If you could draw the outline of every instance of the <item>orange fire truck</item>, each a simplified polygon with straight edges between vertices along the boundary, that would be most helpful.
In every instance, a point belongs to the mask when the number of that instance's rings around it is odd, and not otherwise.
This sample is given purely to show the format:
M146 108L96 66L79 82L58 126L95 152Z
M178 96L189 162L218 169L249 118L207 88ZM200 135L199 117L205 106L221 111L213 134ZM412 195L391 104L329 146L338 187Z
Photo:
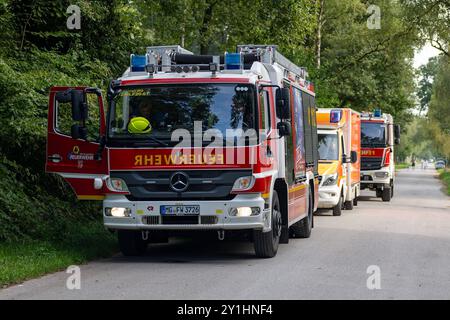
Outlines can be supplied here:
M121 78L112 81L107 92L109 106L106 113L102 93L98 88L76 87L52 87L49 100L47 155L46 171L59 174L70 184L79 199L103 200L103 215L106 228L117 231L120 248L124 255L139 255L144 253L148 243L165 242L178 232L215 231L221 240L229 233L244 231L253 242L258 257L274 257L280 243L287 243L290 237L309 237L313 226L313 215L318 203L318 167L315 95L312 84L306 80L306 70L295 65L279 53L276 46L238 45L237 53L227 53L222 56L198 56L178 46L148 47L145 56L132 55L130 66Z
M362 113L361 120L361 189L369 189L376 192L376 196L380 198L385 202L389 202L394 195L395 166L394 159L394 146L400 143L400 126L394 124L393 117L388 114L383 114L380 109L372 113Z

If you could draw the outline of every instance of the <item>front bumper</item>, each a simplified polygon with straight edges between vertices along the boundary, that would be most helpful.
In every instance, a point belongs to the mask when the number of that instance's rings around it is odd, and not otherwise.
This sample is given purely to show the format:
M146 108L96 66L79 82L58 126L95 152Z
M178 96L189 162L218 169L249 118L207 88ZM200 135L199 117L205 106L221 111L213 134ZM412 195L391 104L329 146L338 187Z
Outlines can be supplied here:
M114 230L122 229L133 230L233 230L256 229L270 230L270 213L269 206L260 194L249 194L245 195L237 195L233 200L223 201L129 201L125 196L111 196L103 201L103 210L104 224L106 228ZM200 205L200 214L197 221L187 223L174 224L174 220L168 225L163 221L163 217L160 213L160 205ZM246 217L235 217L229 215L229 209L239 207L259 207L260 211L259 215ZM112 207L127 208L131 209L131 213L130 217L117 218L105 215L105 208L110 208ZM150 225L148 221L152 221Z
M318 208L322 208L327 209L335 207L338 203L340 198L340 188L337 184L333 186L319 186L319 199Z
M360 181L361 185L361 189L367 189L365 188L372 189L389 187L391 183L392 178L392 174L388 171L390 170L385 170L381 169L383 170L369 171L361 171L361 177Z

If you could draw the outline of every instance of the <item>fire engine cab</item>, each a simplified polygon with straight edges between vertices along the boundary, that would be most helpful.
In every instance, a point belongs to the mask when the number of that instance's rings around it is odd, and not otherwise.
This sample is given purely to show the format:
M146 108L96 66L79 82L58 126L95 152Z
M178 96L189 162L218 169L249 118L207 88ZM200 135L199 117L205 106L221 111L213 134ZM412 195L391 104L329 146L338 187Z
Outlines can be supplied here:
M290 237L309 238L313 224L313 214L318 204L318 164L315 96L312 84L306 80L307 73L280 54L274 45L240 45L235 52L217 56L196 55L178 46L149 47L144 56L132 55L129 67L122 77L111 82L107 92L108 108L105 108L101 89L85 87L52 87L49 100L47 155L46 171L59 174L68 182L80 200L102 200L104 223L107 229L117 231L120 248L124 255L139 255L144 253L148 243L165 242L179 232L215 231L222 241L226 234L242 230L254 244L256 255L260 257L274 257L280 243L287 243Z
M383 114L380 109L372 113L362 113L361 120L361 189L369 189L376 192L376 196L380 198L385 202L389 202L394 195L395 166L394 159L394 146L400 143L400 126L394 124L393 117L388 114Z

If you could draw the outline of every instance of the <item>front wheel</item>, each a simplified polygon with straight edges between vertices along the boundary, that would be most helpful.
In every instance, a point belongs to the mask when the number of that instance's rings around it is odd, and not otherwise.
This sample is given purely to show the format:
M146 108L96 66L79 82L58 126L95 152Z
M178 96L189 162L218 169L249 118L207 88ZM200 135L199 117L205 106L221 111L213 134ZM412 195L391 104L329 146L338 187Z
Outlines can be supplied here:
M390 202L391 200L391 188L384 188L382 192L382 201L385 202Z
M271 230L267 232L263 232L262 230L254 230L253 235L254 248L256 256L262 258L271 258L275 256L277 252L279 246L280 238L282 227L282 219L281 215L280 204L277 192L274 189L272 200L271 220L272 220L271 226L272 226Z
M343 207L343 197L341 193L341 196L340 196L338 204L334 207L333 208L333 216L341 216Z

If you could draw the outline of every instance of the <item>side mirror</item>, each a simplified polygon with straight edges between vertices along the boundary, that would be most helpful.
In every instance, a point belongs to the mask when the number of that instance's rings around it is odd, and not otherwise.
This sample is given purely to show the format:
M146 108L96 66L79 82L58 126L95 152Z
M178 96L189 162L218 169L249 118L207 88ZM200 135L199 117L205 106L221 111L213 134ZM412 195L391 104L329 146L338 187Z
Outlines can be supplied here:
M358 160L358 155L356 151L351 151L351 163L353 164L357 162Z
M72 100L72 91L70 90L66 90L68 91L57 92L56 95L56 100L60 103L70 103Z
M396 145L400 144L400 132L401 130L400 125L394 125L394 142Z
M291 127L289 123L287 122L279 122L277 125L278 132L280 137L289 136L291 135Z
M87 128L85 127L83 127L77 124L75 124L71 126L71 137L74 139L81 139L86 140L87 138Z
M81 121L86 120L88 116L87 111L87 104L85 95L83 91L79 90L72 90L71 92L72 114L72 119L75 121Z
M290 100L290 89L288 88L278 88L276 91L276 113L277 117L283 120L289 120L291 119Z
M348 160L347 155L343 154L342 157L342 163L344 164L348 162Z

